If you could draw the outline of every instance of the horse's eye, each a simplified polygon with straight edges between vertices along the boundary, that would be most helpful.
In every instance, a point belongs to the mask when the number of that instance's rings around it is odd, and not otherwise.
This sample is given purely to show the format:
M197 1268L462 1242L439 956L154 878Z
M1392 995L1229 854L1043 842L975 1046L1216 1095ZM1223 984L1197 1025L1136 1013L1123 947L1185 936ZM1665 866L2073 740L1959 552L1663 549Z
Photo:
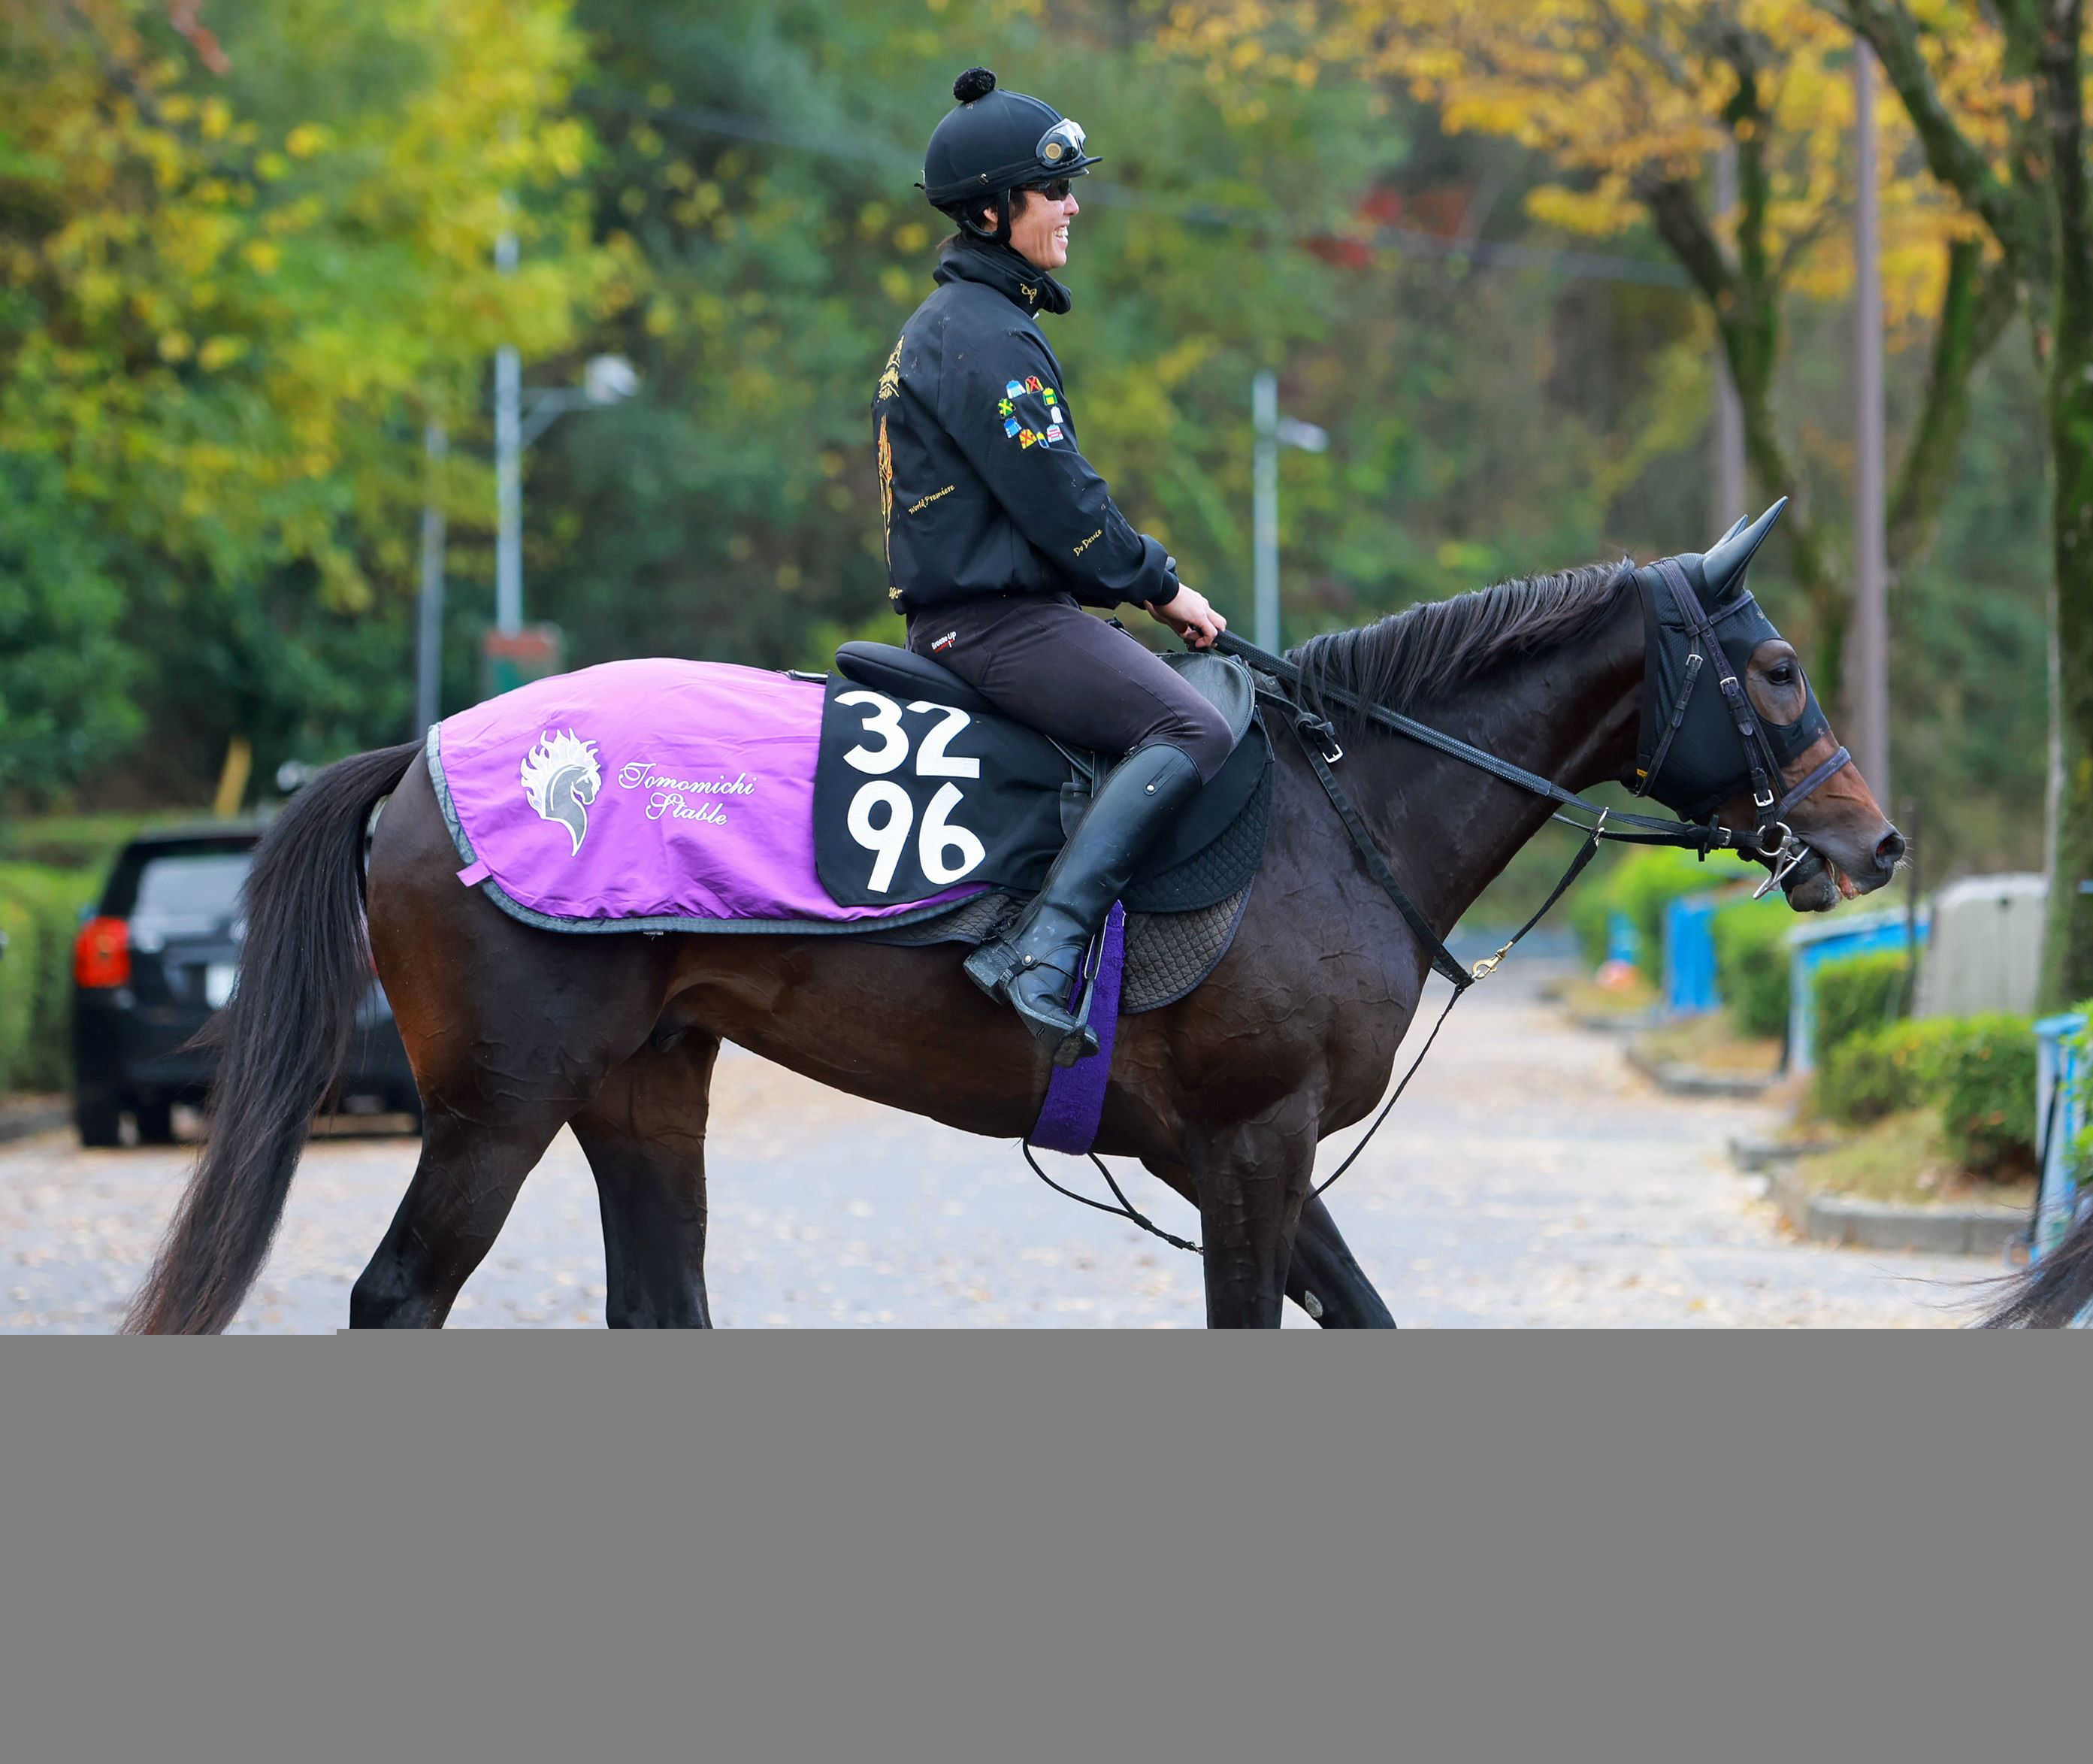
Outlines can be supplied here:
M1769 678L1772 683L1784 687L1794 683L1796 678L1795 670L1790 664L1783 663L1777 665L1770 671Z

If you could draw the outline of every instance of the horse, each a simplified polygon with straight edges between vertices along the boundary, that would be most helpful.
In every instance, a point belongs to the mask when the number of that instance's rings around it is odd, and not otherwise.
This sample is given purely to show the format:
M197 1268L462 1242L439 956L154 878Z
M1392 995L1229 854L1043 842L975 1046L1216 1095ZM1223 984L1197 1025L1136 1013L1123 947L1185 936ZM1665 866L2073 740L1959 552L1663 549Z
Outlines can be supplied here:
M458 880L457 856L418 742L348 757L320 774L273 821L250 871L242 974L223 1013L210 1136L126 1327L136 1333L215 1333L228 1325L263 1261L313 1116L328 1093L374 966L392 1003L422 1099L425 1138L412 1181L349 1300L352 1327L437 1327L494 1241L523 1182L561 1126L571 1127L589 1162L601 1203L610 1326L707 1326L705 1126L716 1055L728 1041L829 1086L985 1137L1022 1138L1040 1109L1049 1057L1012 1014L964 979L957 951L833 936L570 936L521 924ZM1183 1000L1122 1022L1096 1142L1101 1154L1132 1157L1198 1208L1209 1325L1276 1327L1289 1298L1327 1328L1394 1326L1311 1181L1318 1142L1365 1117L1383 1096L1418 1004L1431 955L1352 846L1305 752L1276 738L1270 836L1234 941L1208 978ZM1573 791L1631 777L1648 687L1643 604L1625 559L1512 581L1314 639L1289 653L1306 699L1327 702L1358 813L1440 937L1545 821L1554 804L1343 708L1395 709ZM1780 784L1810 793L1784 814L1793 836L1777 878L1792 908L1814 912L1888 882L1904 843L1828 733L1779 766ZM1768 724L1800 716L1795 652L1775 635L1735 663L1752 706ZM1749 829L1753 797L1741 761L1716 821ZM1709 553L1710 609L1743 598L1742 563L1722 582Z

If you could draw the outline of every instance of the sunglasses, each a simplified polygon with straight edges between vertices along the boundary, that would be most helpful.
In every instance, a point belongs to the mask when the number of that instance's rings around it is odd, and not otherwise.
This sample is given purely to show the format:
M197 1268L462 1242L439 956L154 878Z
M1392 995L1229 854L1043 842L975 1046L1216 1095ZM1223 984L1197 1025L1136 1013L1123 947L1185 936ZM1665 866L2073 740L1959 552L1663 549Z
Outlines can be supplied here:
M1066 177L1044 183L1028 185L1024 188L1041 194L1051 202L1058 202L1065 200L1072 192L1072 180Z

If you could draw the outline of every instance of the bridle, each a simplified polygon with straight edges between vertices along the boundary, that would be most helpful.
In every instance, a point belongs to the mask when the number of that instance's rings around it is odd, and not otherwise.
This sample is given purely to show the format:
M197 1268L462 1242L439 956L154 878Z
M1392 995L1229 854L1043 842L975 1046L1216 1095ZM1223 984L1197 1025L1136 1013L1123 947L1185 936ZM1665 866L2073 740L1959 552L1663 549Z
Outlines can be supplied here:
M1688 650L1681 674L1681 683L1655 747L1631 789L1639 797L1656 792L1710 657L1714 657L1717 690L1743 751L1755 814L1756 855L1768 860L1772 868L1752 898L1761 898L1785 879L1809 853L1809 848L1796 836L1785 817L1852 761L1848 750L1842 744L1796 783L1777 793L1784 770L1711 619L1678 560L1666 557L1651 566L1669 590L1685 624ZM1757 608L1748 594L1724 610L1724 621ZM1646 652L1644 693L1657 689ZM1645 600L1645 618L1665 637ZM1745 850L1740 840L1731 840L1736 849ZM1707 825L1714 825L1711 803ZM1638 572L1638 587L1647 594Z

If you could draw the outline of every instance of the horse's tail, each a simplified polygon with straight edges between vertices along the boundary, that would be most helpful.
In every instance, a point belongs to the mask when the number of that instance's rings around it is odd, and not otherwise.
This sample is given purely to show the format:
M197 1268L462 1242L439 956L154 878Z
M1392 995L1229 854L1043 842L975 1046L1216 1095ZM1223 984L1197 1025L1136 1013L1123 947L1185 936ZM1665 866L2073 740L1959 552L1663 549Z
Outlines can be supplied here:
M2031 1267L2006 1282L2006 1295L1982 1320L1986 1328L2062 1328L2093 1303L2093 1211L2081 1215L2056 1246Z
M364 917L363 843L370 813L399 783L422 745L411 743L351 757L327 768L293 798L260 841L244 891L246 929L236 988L212 1035L219 1049L207 1142L149 1277L134 1300L125 1326L129 1333L216 1333L228 1324L263 1263L313 1117L337 1078L372 972Z

